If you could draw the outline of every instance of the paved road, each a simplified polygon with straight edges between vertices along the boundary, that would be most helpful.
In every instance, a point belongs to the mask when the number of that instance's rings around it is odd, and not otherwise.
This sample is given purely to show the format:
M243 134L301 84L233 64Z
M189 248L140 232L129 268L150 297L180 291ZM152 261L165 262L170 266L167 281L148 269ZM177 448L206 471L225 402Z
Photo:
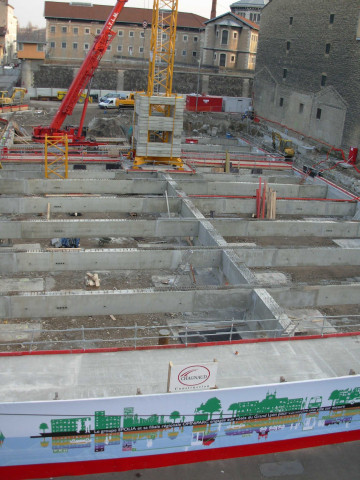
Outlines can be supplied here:
M125 472L79 476L75 477L62 477L58 480L135 480L139 478L145 480L249 480L360 480L360 441L342 444L320 447L281 453L234 459L185 465L155 469L137 470Z

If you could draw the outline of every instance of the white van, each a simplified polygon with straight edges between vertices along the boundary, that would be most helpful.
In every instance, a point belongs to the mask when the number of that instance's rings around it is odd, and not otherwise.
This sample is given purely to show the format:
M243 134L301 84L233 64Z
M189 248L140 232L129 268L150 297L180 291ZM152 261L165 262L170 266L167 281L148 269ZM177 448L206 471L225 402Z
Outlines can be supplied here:
M106 98L98 104L100 108L104 109L117 108L116 102L117 98Z

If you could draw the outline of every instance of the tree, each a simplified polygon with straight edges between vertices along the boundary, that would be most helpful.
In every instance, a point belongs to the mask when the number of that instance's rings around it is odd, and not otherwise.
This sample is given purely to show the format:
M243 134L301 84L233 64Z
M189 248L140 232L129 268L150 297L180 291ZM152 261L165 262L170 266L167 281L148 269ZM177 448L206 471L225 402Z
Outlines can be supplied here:
M174 422L174 424L179 417L180 419L180 415L181 416L179 411L173 411L170 416L170 420L171 418Z
M216 411L221 411L221 403L219 399L215 397L211 397L205 404L201 404L201 405L198 410L210 414L210 420L211 420L213 413L218 412Z
M45 430L49 429L48 425L45 423L41 423L39 427L40 430L43 430L43 434L45 434Z

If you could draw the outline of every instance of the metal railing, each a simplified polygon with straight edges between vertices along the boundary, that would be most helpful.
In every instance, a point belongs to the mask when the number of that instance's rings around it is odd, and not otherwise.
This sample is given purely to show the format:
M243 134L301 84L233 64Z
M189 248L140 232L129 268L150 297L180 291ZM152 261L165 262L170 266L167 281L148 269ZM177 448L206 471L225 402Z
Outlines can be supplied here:
M276 319L271 319L208 321L188 321L181 323L169 323L162 325L154 325L148 326L135 323L131 326L125 326L79 327L67 329L45 329L37 327L19 328L6 328L1 330L0 352L12 352L57 351L101 349L133 349L163 345L177 345L181 344L186 347L196 343L229 343L240 340L248 340L271 339L317 336L321 337L331 334L360 333L360 315L325 316L306 318L306 330L301 327L302 320L292 323L286 331L281 329ZM309 320L314 322L309 328Z

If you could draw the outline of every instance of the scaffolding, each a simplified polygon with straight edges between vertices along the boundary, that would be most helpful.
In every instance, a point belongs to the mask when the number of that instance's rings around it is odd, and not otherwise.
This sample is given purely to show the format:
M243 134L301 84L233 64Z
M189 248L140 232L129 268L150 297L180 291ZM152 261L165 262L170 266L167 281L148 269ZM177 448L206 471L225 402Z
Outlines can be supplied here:
M53 178L68 179L68 135L58 136L51 136L45 135L45 178Z

